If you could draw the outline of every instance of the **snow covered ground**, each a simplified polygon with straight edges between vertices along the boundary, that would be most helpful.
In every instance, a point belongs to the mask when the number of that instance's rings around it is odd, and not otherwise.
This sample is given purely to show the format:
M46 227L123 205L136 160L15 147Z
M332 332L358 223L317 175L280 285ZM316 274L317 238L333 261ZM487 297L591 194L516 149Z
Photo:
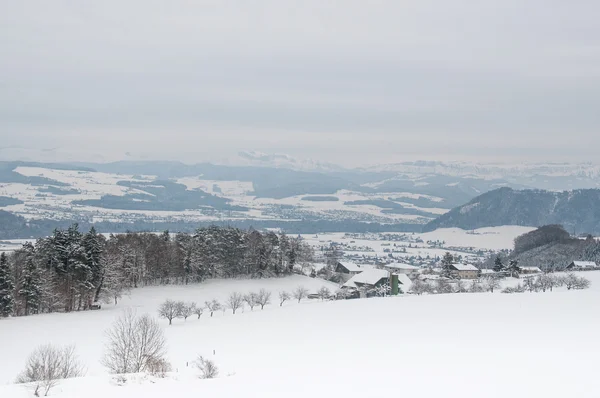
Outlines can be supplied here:
M424 397L600 397L600 380L596 375L600 340L597 336L600 325L596 307L600 299L600 271L582 274L593 281L589 290L514 294L493 293L395 297L329 302L288 303L282 308L275 304L261 310L200 319L176 320L171 328L161 319L169 344L169 357L176 371L164 380L143 376L131 377L123 387L115 384L98 363L102 351L103 331L120 311L111 307L95 312L46 315L4 320L0 324L1 357L0 362L0 380L9 381L20 370L27 354L39 342L74 343L89 370L87 378L63 381L50 395L62 398L178 397L222 397L245 396L278 397L357 397L386 395ZM155 314L156 305L165 297L202 300L213 297L224 297L230 291L256 289L262 286L275 290L292 288L300 283L314 289L324 282L298 277L256 281L216 281L197 286L144 288L134 291L131 298L118 307L132 305L140 311ZM210 356L221 369L221 377L214 380L196 380L187 365L198 353ZM22 386L0 386L0 397L31 397L31 391Z

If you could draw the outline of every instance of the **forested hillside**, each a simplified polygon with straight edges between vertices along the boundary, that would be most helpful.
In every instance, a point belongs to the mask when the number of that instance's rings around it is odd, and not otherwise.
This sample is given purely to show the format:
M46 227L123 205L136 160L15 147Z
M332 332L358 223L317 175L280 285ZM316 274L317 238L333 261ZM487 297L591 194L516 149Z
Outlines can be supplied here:
M127 290L146 285L169 284L184 284L202 281L209 278L256 277L272 277L290 274L296 267L312 262L313 250L299 239L271 232L262 233L255 230L243 230L229 227L223 228L213 226L199 229L193 234L180 233L173 236L167 232L161 234L145 233L130 233L119 235L112 235L107 239L92 228L88 233L82 233L76 224L67 229L57 230L50 236L39 240L34 244L25 244L23 248L8 256L2 254L0 265L0 315L23 315L61 311L65 312L89 309L93 303L99 300L116 302Z
M600 189L591 189L557 192L538 190L515 190L508 188L501 188L481 195L466 204L456 208L432 221L425 226L424 231L431 231L438 228L457 227L464 229L473 229L503 225L538 226L553 224L563 225L569 232L578 234L585 233L600 234Z

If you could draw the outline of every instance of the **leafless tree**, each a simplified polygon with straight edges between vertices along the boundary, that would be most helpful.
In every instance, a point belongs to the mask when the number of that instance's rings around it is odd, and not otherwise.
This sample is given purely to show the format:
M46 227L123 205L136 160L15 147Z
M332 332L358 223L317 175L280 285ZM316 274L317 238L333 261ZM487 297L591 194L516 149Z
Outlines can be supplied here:
M322 286L317 292L318 297L323 301L328 298L331 297L331 293L330 289L325 286Z
M421 295L426 292L426 283L422 281L417 279L413 283L409 292L413 294L420 295Z
M204 358L203 356L199 355L197 359L194 363L195 367L199 369L200 373L200 378L205 379L209 379L218 377L219 372L218 368L212 360Z
M177 304L178 312L178 316L184 318L184 322L190 316L195 313L196 308L196 304L192 302L190 303L178 302Z
M436 284L435 289L438 294L451 293L453 292L452 286L450 284L447 279L443 278L441 278L436 280Z
M172 320L178 316L179 316L179 310L180 306L179 303L169 299L160 305L158 312L160 318L164 318L168 319L170 325L172 324Z
M56 347L49 344L37 347L28 358L25 370L18 376L17 383L27 383L36 382L35 396L39 396L40 389L44 391L44 396L47 396L50 389L57 385L59 380L68 378L84 376L85 370L79 361L76 355L74 346Z
M266 290L267 289L261 289L258 294L257 299L257 304L261 306L261 310L265 308L263 307L271 303L271 292Z
M253 292L251 292L243 296L243 301L248 304L248 305L251 309L252 312L253 310L253 309L258 303L258 294Z
M591 283L587 278L578 276L573 273L568 273L570 274L567 274L566 282L566 286L568 290L575 289L586 289L590 287Z
M285 291L280 291L279 293L279 297L280 307L282 306L284 302L291 299L291 296L289 292Z
M212 317L214 312L217 311L218 311L222 308L220 302L215 299L211 300L213 301L206 301L205 304L206 308L210 311L210 316Z
M467 288L466 284L463 280L459 279L456 282L454 291L457 293L462 293L467 292Z
M479 282L477 281L473 281L470 286L469 288L469 292L472 293L477 293L484 292L485 290L484 286Z
M298 299L298 303L300 303L302 299L306 298L308 294L308 289L307 289L302 286L299 286L294 290L293 295L294 299Z
M228 297L227 302L228 307L232 309L234 315L236 312L236 310L243 307L244 299L244 298L241 293L234 292Z
M118 318L106 333L108 340L101 363L108 368L110 372L119 374L126 373L136 373L149 370L151 365L164 361L166 353L166 341L159 324L147 314L137 316L134 310L128 309Z
M193 311L194 314L197 315L198 319L200 319L202 314L203 314L204 308L200 306L196 306L195 302L194 304Z
M493 293L495 289L499 289L501 286L501 284L499 280L495 278L492 277L488 279L485 284L486 289L492 293Z

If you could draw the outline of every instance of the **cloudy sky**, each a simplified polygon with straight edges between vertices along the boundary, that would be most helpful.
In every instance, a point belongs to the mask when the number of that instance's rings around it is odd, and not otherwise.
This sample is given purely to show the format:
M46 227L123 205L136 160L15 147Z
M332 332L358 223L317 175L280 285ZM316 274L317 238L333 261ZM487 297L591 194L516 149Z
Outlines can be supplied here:
M179 159L188 162L221 159L243 150L282 153L351 165L420 159L519 160L596 160L600 143L600 5L597 0L456 0L452 1L432 0L169 0L56 0L50 1L0 0L0 157L16 156L29 150L55 149L57 155L111 160L125 158Z

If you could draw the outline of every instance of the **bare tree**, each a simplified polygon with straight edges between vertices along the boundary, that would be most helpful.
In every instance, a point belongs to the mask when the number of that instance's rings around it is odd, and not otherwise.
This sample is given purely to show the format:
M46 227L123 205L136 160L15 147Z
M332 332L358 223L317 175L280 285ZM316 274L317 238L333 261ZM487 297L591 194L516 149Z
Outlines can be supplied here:
M448 280L444 278L441 278L436 280L436 284L435 289L438 294L451 293L453 292L453 289Z
M205 379L209 379L218 377L219 372L218 368L212 360L204 358L203 356L199 355L197 359L194 363L195 367L199 369L200 373L200 378Z
M197 314L198 319L200 319L202 314L203 314L204 308L196 305L194 302L193 312L196 316Z
M426 283L422 281L417 279L413 283L409 292L417 295L421 295L426 292Z
M216 311L218 311L222 308L220 302L215 299L211 300L213 301L206 301L205 304L206 308L210 311L210 316L213 317L213 313Z
M488 291L489 291L492 293L493 293L495 289L499 289L501 286L501 284L499 280L495 278L491 277L493 278L489 278L485 284Z
M253 292L251 292L243 296L243 301L248 304L248 305L251 309L252 312L253 310L253 308L258 304L257 299L258 301L258 294Z
M263 310L265 305L267 305L271 303L271 292L266 290L267 289L261 289L258 294L257 299L257 304L261 306L261 310Z
M280 307L282 306L284 302L291 299L291 296L289 292L285 291L280 291L279 293L279 297Z
M241 293L234 292L228 297L227 302L228 307L232 309L234 315L236 312L236 310L243 307L244 299L244 298Z
M178 312L178 316L184 318L184 321L186 321L188 317L195 313L196 308L196 304L192 302L190 303L178 302L177 305Z
M302 286L299 286L294 290L293 295L294 299L298 299L298 303L300 303L302 299L306 298L308 294L308 289L307 289Z
M179 316L179 307L180 309L179 303L172 300L167 299L165 302L160 305L158 312L160 318L164 318L168 319L170 325L172 324L172 320L178 316Z
M591 283L588 279L584 277L580 277L572 273L568 273L567 276L566 281L566 285L568 290L575 289L586 289L590 287Z
M467 292L467 288L466 284L463 280L459 279L458 279L455 284L455 290L453 290L457 293L462 293Z
M317 292L318 297L323 301L331 296L331 292L327 287L323 286Z
M166 341L159 324L147 314L137 316L134 310L128 309L118 318L106 333L108 340L101 363L113 373L136 373L149 370L151 366L165 360L166 350Z
M485 291L485 289L483 285L479 282L477 281L473 281L470 286L469 288L469 292L472 293L480 293Z
M57 385L59 380L68 378L84 376L85 371L78 359L76 355L74 346L56 347L49 344L37 347L28 358L25 369L17 378L17 383L24 383L37 382L35 393L37 397L41 388L44 392L46 397L50 389Z

